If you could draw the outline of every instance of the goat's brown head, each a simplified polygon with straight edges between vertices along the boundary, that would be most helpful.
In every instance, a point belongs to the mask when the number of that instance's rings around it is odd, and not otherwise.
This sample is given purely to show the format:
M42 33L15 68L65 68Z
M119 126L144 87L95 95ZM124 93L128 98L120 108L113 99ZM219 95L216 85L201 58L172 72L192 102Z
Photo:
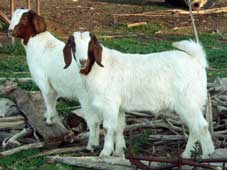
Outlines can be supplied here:
M92 68L95 63L101 67L105 67L102 64L102 47L98 41L95 35L90 33L91 32L74 32L69 38L67 42L63 51L64 53L65 64L65 68L66 68L71 64L72 60L72 55L74 55L74 58L78 65L80 69L80 73L86 75L88 75Z
M30 37L32 37L38 34L46 31L47 27L46 23L43 17L42 17L38 15L33 11L28 9L17 9L14 13L12 17L8 31L9 36L12 36L23 39L23 42L26 46L28 42Z

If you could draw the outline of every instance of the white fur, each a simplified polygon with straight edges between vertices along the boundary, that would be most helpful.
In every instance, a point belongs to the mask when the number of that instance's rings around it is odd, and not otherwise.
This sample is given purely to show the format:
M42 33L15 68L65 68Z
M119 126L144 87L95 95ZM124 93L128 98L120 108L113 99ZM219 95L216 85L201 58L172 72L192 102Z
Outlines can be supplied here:
M29 11L29 9L16 9L18 10L14 11L10 24L8 29L11 30L13 30L15 26L19 23L21 18L24 13Z
M84 117L87 123L90 130L89 137L88 148L91 149L93 145L96 146L99 144L99 119L96 114L93 114L93 110L91 110L86 91L81 85L81 80L78 67L73 60L72 63L73 66L67 69L64 69L65 63L64 64L63 49L65 44L54 37L50 32L47 31L30 38L27 45L23 45L26 51L26 57L30 72L33 79L40 89L45 101L47 111L44 115L48 124L60 123L56 109L56 104L57 98L62 97L75 100L79 100L82 107L84 113L83 117ZM13 30L16 25L18 24L23 13L28 12L28 10L19 9L14 12L9 29Z
M91 72L87 75L82 75L85 87L88 91L92 106L99 110L103 118L103 126L106 130L104 148L100 155L109 155L113 152L114 146L114 136L124 132L121 128L119 132L119 127L125 127L119 121L119 113L125 112L145 110L156 114L162 110L174 110L187 125L190 132L186 148L182 155L185 157L190 157L190 152L193 148L194 143L198 140L201 144L204 158L214 151L214 146L208 128L208 123L204 118L202 113L207 97L207 80L205 67L207 66L206 57L201 45L192 41L180 41L173 45L183 51L176 50L157 53L145 54L125 54L118 51L109 49L103 46L102 59L103 68L94 63ZM88 59L88 44L90 40L89 32L81 33L77 31L74 35L76 46L76 57L77 61ZM117 152L122 152L124 145L121 141L116 141L116 145L123 145L118 147ZM81 67L79 61L77 66Z

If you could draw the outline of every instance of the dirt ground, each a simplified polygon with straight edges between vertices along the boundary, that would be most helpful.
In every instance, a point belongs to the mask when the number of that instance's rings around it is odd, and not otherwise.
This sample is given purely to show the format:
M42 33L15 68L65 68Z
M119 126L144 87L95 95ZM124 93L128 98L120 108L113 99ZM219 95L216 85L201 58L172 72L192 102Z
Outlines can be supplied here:
M137 4L138 5L130 4L121 4L117 3L103 2L105 0L64 0L60 1L52 0L41 1L41 14L47 19L49 31L50 30L55 33L61 37L67 37L71 32L81 30L88 30L98 32L102 32L102 30L108 30L108 28L121 24L125 24L137 22L145 21L149 23L155 23L160 24L170 29L177 27L186 27L191 26L191 21L189 15L173 15L169 14L157 16L133 16L128 17L122 16L113 16L113 14L129 14L146 12L156 10L162 10L176 8L172 6L169 6L164 3L159 3ZM220 14L215 14L195 16L195 19L200 32L227 32L227 14L225 13ZM0 5L0 10L4 12L9 16L9 1L1 0ZM16 0L16 8L26 7L26 0ZM216 3L216 7L222 5L217 3ZM35 5L33 1L33 9L35 9Z

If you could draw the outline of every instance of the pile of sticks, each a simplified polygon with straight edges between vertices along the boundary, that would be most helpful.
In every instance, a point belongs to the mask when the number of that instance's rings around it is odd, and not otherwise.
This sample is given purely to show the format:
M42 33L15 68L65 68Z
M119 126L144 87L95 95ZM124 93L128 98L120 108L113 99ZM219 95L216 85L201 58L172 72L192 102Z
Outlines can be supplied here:
M31 98L28 92L20 89L14 84L11 84L0 88L0 94L8 94L11 98L13 95L19 109L24 114L17 116L0 118L0 140L2 143L2 152L0 152L0 157L10 155L23 150L35 148L42 148L51 145L56 147L60 144L64 144L61 148L47 149L42 149L42 152L33 157L54 155L63 153L76 152L80 156L86 154L85 150L85 145L88 138L88 132L85 127L78 131L79 134L75 135L71 127L66 124L65 125L68 129L60 127L46 127L45 123L42 118L42 114L45 108L43 101L39 102ZM141 152L146 155L157 155L167 157L173 154L180 153L183 149L188 137L188 131L177 115L174 113L164 112L159 114L159 117L154 117L151 113L141 112L132 112L126 114L127 118L127 124L125 131L126 140L133 145L135 140L145 129L151 131L146 139L148 144L144 144L141 149ZM208 91L209 93L208 100L205 112L205 116L209 123L211 133L215 142L216 148L225 148L227 144L227 78L219 78L208 84ZM98 162L96 167L93 163L97 160L92 157L83 157L81 158L75 157L69 159L76 159L73 162L79 166L86 166L81 162L88 160L92 161L93 168L100 168ZM60 162L72 162L63 157L49 157L50 160ZM129 168L130 161L123 161L123 169ZM71 113L76 115L80 115L82 110L76 110ZM173 153L164 153L163 150L173 150ZM114 167L119 170L119 164L115 162ZM14 149L4 150L8 146ZM100 135L103 136L104 132L102 129ZM93 156L97 156L98 152L92 154ZM107 161L107 169L110 169L108 163ZM80 118L78 124L82 121Z

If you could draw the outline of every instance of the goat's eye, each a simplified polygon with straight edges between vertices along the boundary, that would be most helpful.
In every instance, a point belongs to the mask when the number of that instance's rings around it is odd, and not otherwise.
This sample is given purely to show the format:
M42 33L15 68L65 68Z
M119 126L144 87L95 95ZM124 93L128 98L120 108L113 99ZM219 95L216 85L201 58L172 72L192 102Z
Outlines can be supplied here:
M21 23L24 24L26 24L28 22L28 18L26 17L22 17Z

